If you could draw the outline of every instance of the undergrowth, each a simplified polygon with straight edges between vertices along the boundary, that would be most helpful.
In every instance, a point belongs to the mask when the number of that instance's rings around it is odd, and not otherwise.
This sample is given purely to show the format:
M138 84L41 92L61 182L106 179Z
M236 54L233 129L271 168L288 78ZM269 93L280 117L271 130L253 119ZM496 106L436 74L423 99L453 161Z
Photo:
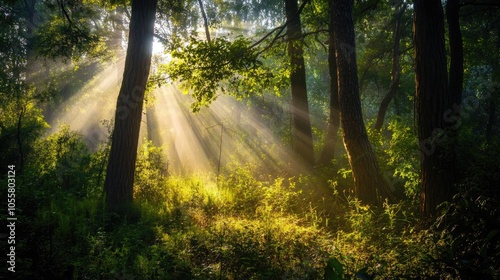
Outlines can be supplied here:
M287 178L255 176L252 166L240 166L214 180L212 174L199 174L181 177L169 175L161 156L162 150L148 143L144 145L138 159L134 208L130 215L121 217L106 212L103 206L101 169L105 147L93 154L86 150L80 136L67 129L40 142L36 155L43 155L45 160L34 160L19 181L19 207L17 279L328 279L400 279L457 278L469 275L482 275L484 280L499 277L500 228L494 199L481 196L479 189L469 186L466 193L441 208L442 216L434 226L424 227L417 216L416 204L410 200L375 208L363 205L346 193L332 191L331 196L318 201L311 189L322 180L309 176ZM57 146L53 151L45 148ZM332 210L328 213L328 202Z

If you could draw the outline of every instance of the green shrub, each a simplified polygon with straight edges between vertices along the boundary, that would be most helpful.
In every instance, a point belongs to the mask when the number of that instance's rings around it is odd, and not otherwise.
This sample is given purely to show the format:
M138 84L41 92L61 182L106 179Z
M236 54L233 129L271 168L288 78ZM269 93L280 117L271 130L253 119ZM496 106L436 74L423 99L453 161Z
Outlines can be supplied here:
M452 275L444 271L444 264L433 262L439 257L442 250L447 247L451 239L450 234L429 231L418 227L418 211L408 203L386 204L379 209L361 205L356 199L351 199L345 215L346 226L336 232L336 238L332 240L334 250L330 260L334 259L342 265L343 279L352 279L367 277L378 279L408 279L446 277ZM330 261L331 265L326 267L331 272L334 261Z

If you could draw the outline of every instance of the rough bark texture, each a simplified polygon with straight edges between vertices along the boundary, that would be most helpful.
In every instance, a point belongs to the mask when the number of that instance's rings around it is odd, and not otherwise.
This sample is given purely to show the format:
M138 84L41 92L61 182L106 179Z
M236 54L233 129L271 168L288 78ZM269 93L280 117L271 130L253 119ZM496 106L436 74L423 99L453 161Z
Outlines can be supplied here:
M306 77L304 60L303 55L303 47L301 25L300 17L298 10L297 0L285 0L285 8L288 25L287 24L288 54L290 58L291 70L290 78L291 82L291 87L292 103L291 107L292 115L292 126L293 150L304 160L310 164L314 164L314 156L312 134L309 111L306 83Z
M399 83L401 74L400 59L400 45L401 33L402 17L406 8L406 3L401 2L396 6L395 19L394 38L392 52L391 84L388 92L381 102L374 127L374 129L379 130L382 128L387 110L390 103L397 93L399 88Z
M438 205L449 198L454 178L454 169L452 157L453 152L450 139L445 139L449 136L445 129L444 114L450 107L451 98L449 94L444 36L444 22L443 11L440 0L414 0L414 18L413 27L414 31L415 59L416 105L418 128L418 135L421 152L421 214L426 217L432 216L435 212Z
M145 89L149 74L151 61L155 16L157 0L133 0L129 34L129 40L122 83L118 98L111 146L104 189L106 194L106 204L111 207L125 205L132 202L135 165L137 156L137 149Z
M334 16L333 27L337 37L336 54L338 73L339 102L341 118L341 125L343 129L343 139L351 167L355 186L355 194L363 203L370 204L381 204L381 198L391 195L386 181L382 176L372 148L368 139L367 133L363 118L359 93L355 47L354 23L352 18L353 0L334 0Z
M320 164L327 165L331 163L335 155L335 150L337 143L338 136L337 135L340 124L340 113L338 97L337 67L335 55L335 37L333 25L334 15L333 17L334 9L333 1L329 1L329 14L330 22L328 46L328 59L330 82L330 102L329 106L330 112L324 146L318 163Z

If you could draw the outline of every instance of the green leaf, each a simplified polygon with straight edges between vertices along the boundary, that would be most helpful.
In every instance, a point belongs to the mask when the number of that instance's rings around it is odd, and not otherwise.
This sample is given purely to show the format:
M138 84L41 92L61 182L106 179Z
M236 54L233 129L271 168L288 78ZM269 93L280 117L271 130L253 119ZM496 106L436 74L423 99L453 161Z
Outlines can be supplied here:
M338 259L332 257L328 260L327 265L325 268L325 280L342 280L343 278L344 271L343 270L343 266Z

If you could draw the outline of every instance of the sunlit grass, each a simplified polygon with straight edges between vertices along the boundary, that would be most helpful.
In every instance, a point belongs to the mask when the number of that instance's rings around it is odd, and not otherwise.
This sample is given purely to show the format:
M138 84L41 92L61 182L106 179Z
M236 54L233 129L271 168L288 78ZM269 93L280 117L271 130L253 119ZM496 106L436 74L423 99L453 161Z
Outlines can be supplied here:
M323 279L327 264L336 261L342 266L344 279L354 279L358 277L391 278L435 278L444 273L452 277L455 269L440 261L453 251L453 241L447 231L423 230L418 227L418 218L410 203L386 204L380 208L365 206L347 195L338 199L319 200L311 191L320 187L320 180L310 175L297 177L274 176L255 176L252 164L231 167L232 171L216 178L213 173L194 173L187 175L166 174L161 149L146 141L139 153L133 210L123 218L103 210L102 197L96 190L98 173L94 168L99 166L102 159L75 148L83 145L79 135L66 129L50 138L40 140L36 154L45 160L37 162L37 170L44 172L34 174L25 186L32 195L22 201L23 217L37 242L31 242L31 236L22 237L19 247L31 252L23 266L33 261L32 271L41 272L49 268L54 279L66 279L62 275L70 271L74 279L110 279L124 277L143 279L285 279ZM61 164L78 157L82 158L61 172ZM330 217L324 209L331 209ZM55 257L44 258L48 254Z

